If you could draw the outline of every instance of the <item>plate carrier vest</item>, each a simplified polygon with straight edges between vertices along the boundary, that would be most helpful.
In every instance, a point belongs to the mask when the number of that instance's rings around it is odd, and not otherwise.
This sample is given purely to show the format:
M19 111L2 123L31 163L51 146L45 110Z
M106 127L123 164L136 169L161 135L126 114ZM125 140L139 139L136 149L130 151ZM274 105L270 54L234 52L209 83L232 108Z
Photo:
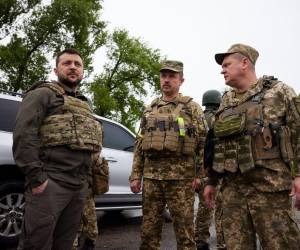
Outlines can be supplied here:
M216 121L214 127L214 137L215 142L213 168L216 172L223 173L225 170L233 173L239 170L243 173L252 169L263 160L279 158L281 157L287 160L293 158L293 151L290 141L286 141L290 138L289 129L285 124L272 124L263 117L263 106L261 102L267 90L274 86L279 82L273 77L264 76L262 83L262 87L261 91L253 95L247 100L237 106L231 106L217 112L216 117ZM287 153L287 157L282 155ZM282 137L286 137L283 141Z
M151 105L151 110L149 114L146 118L145 124L142 124L142 132L143 138L142 145L142 149L148 156L167 155L181 156L182 155L193 156L197 145L196 134L196 129L192 123L191 111L188 105L192 98L187 96L180 97L176 109L171 113L162 113L158 108L159 98L154 100ZM190 111L186 113L183 108Z
M93 117L91 109L87 102L65 94L65 90L55 82L44 82L37 86L38 88L45 87L49 88L57 94L62 96L64 100L64 103L61 108L62 113L48 116L44 119L43 123L39 131L43 147L53 146L66 145L72 149L79 150L85 150L93 152L99 152L102 147L102 133L103 133L101 124Z

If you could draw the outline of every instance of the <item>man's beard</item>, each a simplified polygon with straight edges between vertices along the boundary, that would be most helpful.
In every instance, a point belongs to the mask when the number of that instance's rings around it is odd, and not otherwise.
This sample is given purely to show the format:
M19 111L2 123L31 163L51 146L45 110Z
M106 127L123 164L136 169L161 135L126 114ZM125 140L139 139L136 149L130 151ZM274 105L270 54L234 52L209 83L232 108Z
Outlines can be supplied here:
M62 76L58 75L57 78L58 76L58 81L63 84L71 88L73 88L77 86L78 86L82 79L78 79L75 81L71 81L66 78Z

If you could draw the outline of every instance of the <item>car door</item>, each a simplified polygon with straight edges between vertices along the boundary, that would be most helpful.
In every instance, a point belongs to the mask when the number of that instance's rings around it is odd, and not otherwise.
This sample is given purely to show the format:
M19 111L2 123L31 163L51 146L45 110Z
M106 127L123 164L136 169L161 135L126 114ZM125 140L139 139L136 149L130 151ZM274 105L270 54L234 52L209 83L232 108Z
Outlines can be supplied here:
M3 165L15 165L12 152L13 138L12 133L15 126L16 115L20 105L20 101L15 100L11 100L3 98L0 98L0 112L1 116L0 123L0 166Z
M116 123L105 120L101 120L103 127L104 133L103 144L103 148L102 155L108 160L109 166L110 176L109 185L110 185L108 194L131 194L130 188L128 179L131 172L133 157L134 141L135 139L132 133L122 126Z

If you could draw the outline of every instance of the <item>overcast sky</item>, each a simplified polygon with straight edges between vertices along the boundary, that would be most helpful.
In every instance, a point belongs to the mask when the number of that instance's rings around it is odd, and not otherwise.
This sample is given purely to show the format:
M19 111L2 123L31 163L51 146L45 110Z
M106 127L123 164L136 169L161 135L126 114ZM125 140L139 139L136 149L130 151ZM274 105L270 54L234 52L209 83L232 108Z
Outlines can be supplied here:
M218 52L225 52L233 43L244 43L252 46L258 50L260 55L256 64L257 75L273 75L294 88L296 92L300 94L300 70L299 66L300 54L300 0L294 0L212 0L206 1L200 0L104 0L102 18L108 22L108 27L111 31L116 28L126 28L131 36L138 37L148 44L151 48L158 49L169 59L181 60L184 64L185 81L181 90L183 94L191 96L201 104L202 95L206 90L215 89L222 91L225 87L220 66L215 63L214 54Z

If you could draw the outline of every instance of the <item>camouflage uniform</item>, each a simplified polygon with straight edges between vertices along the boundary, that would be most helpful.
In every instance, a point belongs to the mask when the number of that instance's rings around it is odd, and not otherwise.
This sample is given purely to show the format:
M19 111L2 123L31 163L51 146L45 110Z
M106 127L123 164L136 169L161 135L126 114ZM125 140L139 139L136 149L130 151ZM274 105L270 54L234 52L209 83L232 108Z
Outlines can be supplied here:
M213 185L216 177L224 176L221 189L222 197L222 227L227 248L231 250L256 250L255 232L258 235L262 248L267 250L300 249L300 237L299 230L290 209L291 205L289 196L292 180L291 171L299 175L300 169L293 164L295 160L300 160L299 149L299 137L300 113L299 102L293 89L272 77L263 76L247 90L242 94L233 88L224 94L221 105L217 113L214 128L215 141L213 169L209 171L210 178L209 183ZM239 53L247 57L254 65L259 53L248 45L236 44L231 47L227 53L215 54L217 63L222 64L225 57L233 53ZM292 156L293 149L296 155Z
M222 206L222 226L224 233L226 245L228 249L256 249L255 231L258 235L263 249L299 249L300 241L299 231L290 210L290 200L288 195L291 185L292 178L291 173L286 164L279 156L269 159L266 157L256 158L254 151L259 145L252 142L254 165L249 164L250 158L243 162L242 159L248 151L242 144L235 150L235 143L240 143L246 136L242 138L232 137L237 139L225 139L225 157L221 156L223 154L220 150L219 146L215 148L215 160L213 168L216 172L223 173L223 183L221 189L223 199ZM294 118L290 108L293 99L296 95L292 89L286 85L280 82L266 86L266 81L273 78L264 78L258 79L258 82L242 95L237 98L237 94L234 89L227 92L223 97L222 103L216 117L216 122L229 107L238 107L265 91L261 98L263 120L265 124L292 124ZM223 170L216 159L220 159L224 157ZM271 147L275 151L275 144ZM237 154L237 158L231 157Z
M222 212L221 201L222 201L221 194L218 188L216 198L216 204L215 211L207 207L203 198L203 194L205 185L206 178L203 176L203 182L199 191L199 202L197 215L195 225L195 240L197 244L198 248L205 247L205 244L208 248L208 242L210 235L209 229L212 221L214 211L215 215L215 224L217 240L217 249L226 249L222 230L221 223L221 216ZM214 120L214 116L218 108L213 108L207 107L204 111L205 118L210 130L213 126Z
M92 191L93 190L89 190L89 194L86 200L81 218L80 225L77 235L73 244L73 250L77 250L78 244L78 238L81 236L91 241L95 245L98 235L97 217L96 213L94 195Z
M195 162L194 158L197 153L202 160L203 154L203 145L205 137L205 132L203 112L198 104L192 101L185 104L180 113L189 116L193 125L196 142L196 148L193 155L176 154L176 152L169 153L165 150L151 154L147 153L143 148L143 141L145 144L145 133L147 132L145 122L156 107L159 113L172 115L183 97L179 94L173 101L165 101L158 97L144 112L141 124L141 136L137 138L134 155L134 160L130 180L141 180L143 177L143 218L140 249L148 250L160 248L162 226L163 222L163 212L167 204L173 219L174 227L177 243L177 249L195 249L193 215L194 195L194 191L192 187L192 182L195 177Z
M87 197L87 200L85 204L81 220L81 223L80 230L85 237L91 240L95 243L97 239L98 234L97 219L96 211L95 206L95 202L93 193L89 193L91 194Z
M195 239L198 249L209 249L208 240L209 242L210 234L209 230L214 214L214 220L216 232L217 246L216 244L218 250L224 250L226 249L222 226L221 215L222 217L222 196L219 190L219 186L217 187L217 191L215 205L215 209L208 208L203 198L203 195L205 184L203 183L199 192L199 202L197 215L195 225Z
M224 233L222 227L222 212L223 214L222 205L222 194L220 191L220 187L222 184L220 183L217 188L215 204L215 209L214 213L215 223L216 232L217 244L217 249L220 250L227 250L224 237Z
M205 185L205 176L203 171L201 187L199 190L199 201L197 214L195 224L195 240L198 248L208 244L208 241L210 237L210 233L209 230L211 223L213 215L213 209L207 207L203 198L203 194ZM213 123L214 115L216 111L217 110L211 110L205 109L204 112L205 118L209 128L211 128Z
M85 240L81 249L85 250L86 249L94 249L96 242L98 234L98 230L97 217L94 196L97 195L106 193L109 189L109 182L108 184L109 177L109 173L108 164L107 160L103 157L99 156L99 154L92 154L93 165L92 170L93 178L92 186L89 191L89 194L86 200L81 218L80 225L79 229L73 244L73 250L77 250L79 238L83 236Z

